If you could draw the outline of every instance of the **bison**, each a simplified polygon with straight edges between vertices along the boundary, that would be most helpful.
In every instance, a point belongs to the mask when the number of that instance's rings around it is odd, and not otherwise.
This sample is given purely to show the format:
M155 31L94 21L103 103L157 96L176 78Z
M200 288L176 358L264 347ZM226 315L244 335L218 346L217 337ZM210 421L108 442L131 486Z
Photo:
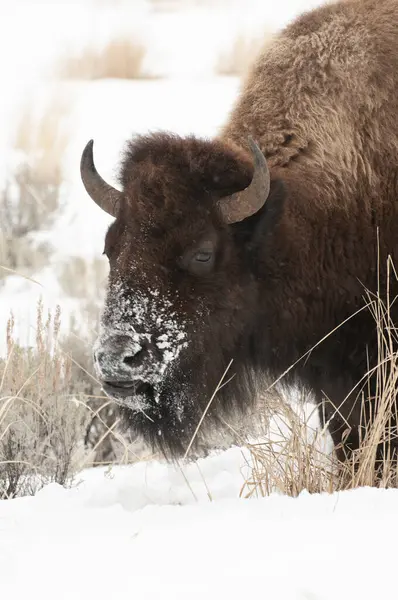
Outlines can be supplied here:
M220 388L201 426L209 431L231 415L246 415L253 406L259 381L284 375L287 382L302 384L313 391L323 423L328 423L335 444L345 453L358 447L364 403L371 414L375 381L370 381L368 400L359 402L357 383L378 360L377 329L374 316L366 306L368 294L378 293L380 299L387 297L388 259L397 259L398 247L398 0L347 0L321 7L297 18L262 50L246 77L228 120L214 140L178 136L162 131L129 140L120 167L121 192L104 181L94 166L92 140L87 144L81 158L81 176L87 192L97 204L115 218L106 235L104 251L111 265L101 331L94 349L96 368L106 393L120 404L130 427L170 459L184 454L212 395L231 360L227 383ZM393 299L398 291L392 277L388 292ZM397 320L397 303L391 302L391 319Z

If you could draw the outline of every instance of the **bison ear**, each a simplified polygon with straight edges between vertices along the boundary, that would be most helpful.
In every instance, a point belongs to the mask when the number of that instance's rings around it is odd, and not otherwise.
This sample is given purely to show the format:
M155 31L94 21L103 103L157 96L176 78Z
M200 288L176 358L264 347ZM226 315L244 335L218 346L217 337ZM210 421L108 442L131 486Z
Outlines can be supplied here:
M234 233L244 244L246 249L254 250L263 244L265 240L279 222L283 212L286 194L286 189L283 181L278 179L270 182L270 191L267 200L259 211L252 216L240 222L230 225Z

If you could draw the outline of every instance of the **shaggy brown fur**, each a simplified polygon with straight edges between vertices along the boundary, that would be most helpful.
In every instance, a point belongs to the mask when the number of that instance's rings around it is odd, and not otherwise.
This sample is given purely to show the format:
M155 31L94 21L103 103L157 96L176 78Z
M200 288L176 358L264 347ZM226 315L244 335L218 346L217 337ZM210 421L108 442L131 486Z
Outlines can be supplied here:
M275 234L273 257L278 287L264 296L267 313L274 316L269 342L276 357L275 369L286 367L364 304L365 289L377 292L377 226L380 233L380 290L386 292L386 257L397 258L398 124L398 2L394 0L353 0L326 6L302 16L283 31L266 53L260 56L247 78L239 100L221 136L243 147L247 145L247 133L254 135L268 159L273 175L283 180L288 194L284 214ZM330 405L339 407L344 419L334 418L331 429L335 442L340 442L340 434L349 425L354 429L348 440L352 447L357 447L361 405L352 397L341 404L348 393L366 372L365 349L370 352L371 365L376 364L375 323L367 312L355 318L324 344L297 373L315 389L318 399L329 398L326 407L327 416L335 412ZM288 340L294 346L294 351L285 351Z
M170 457L184 452L210 396L230 359L234 359L234 379L219 393L208 416L208 428L235 409L245 412L251 406L258 375L278 376L328 333L364 305L364 289L377 290L377 227L380 233L380 290L386 290L386 255L397 258L398 202L398 0L342 1L303 15L283 31L258 58L244 84L236 106L217 140L210 141L159 134L131 141L122 164L121 179L125 201L106 238L106 248L111 267L109 292L97 354L99 375L111 384L108 393L126 406L129 423ZM289 380L302 382L314 391L323 416L328 419L339 406L341 415L334 415L330 428L335 442L340 442L343 431L350 427L346 448L357 448L361 409L354 393L340 405L369 367L377 361L376 328L369 310L364 310L341 327L289 373ZM250 133L267 158L271 173L271 192L263 208L255 216L226 227L216 207L217 200L247 186L252 176L252 161L246 150ZM212 269L199 273L192 271L191 256L211 245ZM135 392L119 392L111 383L141 381ZM166 334L175 354L169 365L161 341ZM129 354L132 336L139 336L139 352ZM177 329L185 342L177 342Z

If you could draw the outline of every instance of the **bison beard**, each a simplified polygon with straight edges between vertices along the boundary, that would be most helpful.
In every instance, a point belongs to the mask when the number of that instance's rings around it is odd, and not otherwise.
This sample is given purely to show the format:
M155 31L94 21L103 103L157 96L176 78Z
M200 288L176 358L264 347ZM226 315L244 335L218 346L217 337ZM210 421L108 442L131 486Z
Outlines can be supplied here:
M242 403L238 402L236 392L240 392L240 397L254 397L254 387L248 395L248 386L241 383L240 390L234 384L234 390L230 389L224 393L219 392L206 414L202 429L194 436L196 430L210 397L206 396L206 390L211 387L202 383L205 379L214 380L216 368L212 374L202 364L200 370L197 364L186 365L180 370L176 368L169 380L164 380L158 393L158 403L153 402L154 390L148 389L146 409L137 412L132 410L125 404L121 404L120 409L125 425L129 431L142 437L153 450L158 450L170 460L175 460L184 455L190 447L189 457L201 455L208 450L216 446L215 437L211 432L225 430L224 420L228 421L242 412Z

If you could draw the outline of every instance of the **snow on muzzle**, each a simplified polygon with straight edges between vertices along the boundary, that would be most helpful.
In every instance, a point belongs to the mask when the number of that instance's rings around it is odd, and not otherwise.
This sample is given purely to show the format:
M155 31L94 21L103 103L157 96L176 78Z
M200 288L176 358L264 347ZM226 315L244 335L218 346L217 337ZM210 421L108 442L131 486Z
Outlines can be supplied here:
M172 302L154 290L148 289L143 293L137 292L133 293L120 284L113 283L109 289L99 337L94 346L95 368L107 394L120 401L124 398L131 398L144 390L150 386L154 397L157 398L164 378L168 375L183 349L188 346L185 324L174 308ZM126 404L132 403L122 400Z
M156 342L153 336L149 334L130 334L113 332L99 337L94 349L95 366L98 374L102 381L111 384L127 384L138 380L154 384L159 382L166 369L168 362L162 349L162 343Z
M130 334L113 332L100 335L94 347L94 360L97 373L102 382L104 391L115 400L132 408L142 409L150 400L158 401L162 381L167 371L178 356L183 344L179 343L173 346L166 333L156 337L149 334Z

